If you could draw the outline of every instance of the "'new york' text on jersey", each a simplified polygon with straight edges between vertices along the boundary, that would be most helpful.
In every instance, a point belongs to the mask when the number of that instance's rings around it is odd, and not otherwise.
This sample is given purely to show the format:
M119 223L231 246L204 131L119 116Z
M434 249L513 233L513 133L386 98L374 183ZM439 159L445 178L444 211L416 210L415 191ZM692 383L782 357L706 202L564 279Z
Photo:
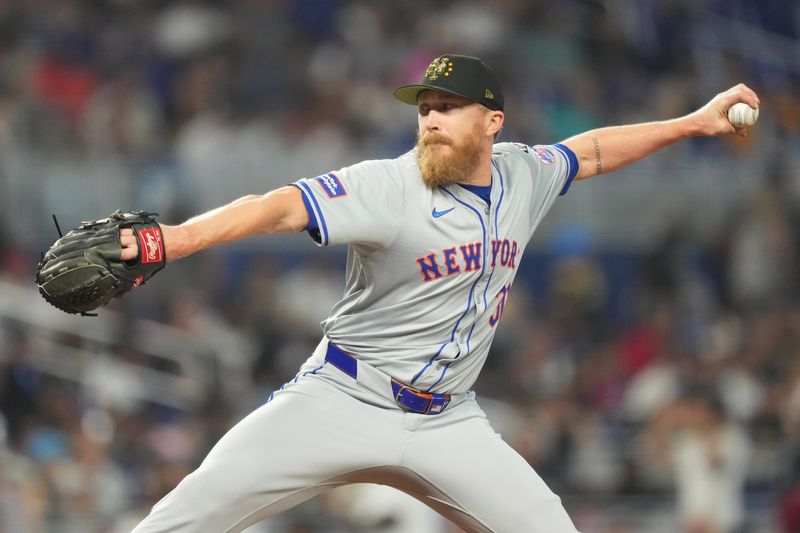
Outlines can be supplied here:
M492 184L488 202L459 184L430 189L423 183L413 150L396 159L367 161L320 176L299 180L293 184L302 190L311 221L309 229L320 245L349 244L345 293L322 324L325 336L345 350L403 382L423 391L458 393L469 391L483 366L525 248L534 231L559 194L564 194L579 169L575 155L564 145L530 146L514 143L495 144L492 159Z

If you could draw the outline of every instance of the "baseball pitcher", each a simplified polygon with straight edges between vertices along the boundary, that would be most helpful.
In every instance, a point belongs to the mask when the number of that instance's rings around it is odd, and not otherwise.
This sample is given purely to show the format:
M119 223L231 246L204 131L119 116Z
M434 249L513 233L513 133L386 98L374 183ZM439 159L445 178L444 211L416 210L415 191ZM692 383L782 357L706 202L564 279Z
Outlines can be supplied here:
M528 241L551 206L575 181L618 169L687 137L742 133L727 120L727 110L738 101L758 108L758 96L744 84L733 87L690 115L666 121L596 129L552 145L495 142L504 122L504 96L498 76L478 58L446 53L432 61L420 84L399 87L393 95L402 102L417 106L419 138L414 149L394 159L367 161L299 181L263 195L250 195L177 225L120 226L116 258L132 268L144 262L142 231L159 232L150 240L161 248L144 250L171 262L203 249L259 234L306 231L319 246L348 245L345 292L322 324L322 340L294 378L221 438L199 467L153 507L134 533L236 532L338 485L360 482L387 484L414 496L469 532L572 532L577 531L559 499L528 464L494 432L471 389L487 357ZM46 298L57 291L44 288ZM122 284L133 286L130 275Z

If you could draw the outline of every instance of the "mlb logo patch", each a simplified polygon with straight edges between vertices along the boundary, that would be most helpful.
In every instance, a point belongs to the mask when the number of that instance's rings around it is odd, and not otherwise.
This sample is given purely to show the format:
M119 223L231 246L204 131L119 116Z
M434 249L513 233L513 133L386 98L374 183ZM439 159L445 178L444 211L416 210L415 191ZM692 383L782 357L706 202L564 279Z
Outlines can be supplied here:
M327 173L329 174L322 175L315 178L330 199L346 196L347 193L339 178L333 173Z
M513 144L518 148L526 153L530 153L529 146L525 144L515 142L511 144Z
M533 148L534 152L542 162L546 165L550 165L554 164L556 160L556 156L554 152L550 149L545 147L539 146L535 146L531 148Z

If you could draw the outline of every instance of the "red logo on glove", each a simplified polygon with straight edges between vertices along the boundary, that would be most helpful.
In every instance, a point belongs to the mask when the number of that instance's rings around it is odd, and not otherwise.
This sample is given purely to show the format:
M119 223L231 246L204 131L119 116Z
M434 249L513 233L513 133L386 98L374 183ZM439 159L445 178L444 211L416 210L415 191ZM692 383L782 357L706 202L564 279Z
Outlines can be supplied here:
M163 262L163 243L160 230L157 228L147 228L137 232L139 243L141 262L142 264L159 263Z

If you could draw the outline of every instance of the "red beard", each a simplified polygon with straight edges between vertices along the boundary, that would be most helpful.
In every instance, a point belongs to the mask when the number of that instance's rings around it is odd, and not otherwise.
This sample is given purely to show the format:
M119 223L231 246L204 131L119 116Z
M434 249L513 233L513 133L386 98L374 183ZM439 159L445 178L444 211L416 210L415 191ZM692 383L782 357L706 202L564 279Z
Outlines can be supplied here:
M437 132L429 133L423 136L418 135L416 147L417 162L422 174L423 180L428 187L433 188L463 182L471 176L480 163L480 126L476 124L472 135L466 136L462 142L457 142Z

